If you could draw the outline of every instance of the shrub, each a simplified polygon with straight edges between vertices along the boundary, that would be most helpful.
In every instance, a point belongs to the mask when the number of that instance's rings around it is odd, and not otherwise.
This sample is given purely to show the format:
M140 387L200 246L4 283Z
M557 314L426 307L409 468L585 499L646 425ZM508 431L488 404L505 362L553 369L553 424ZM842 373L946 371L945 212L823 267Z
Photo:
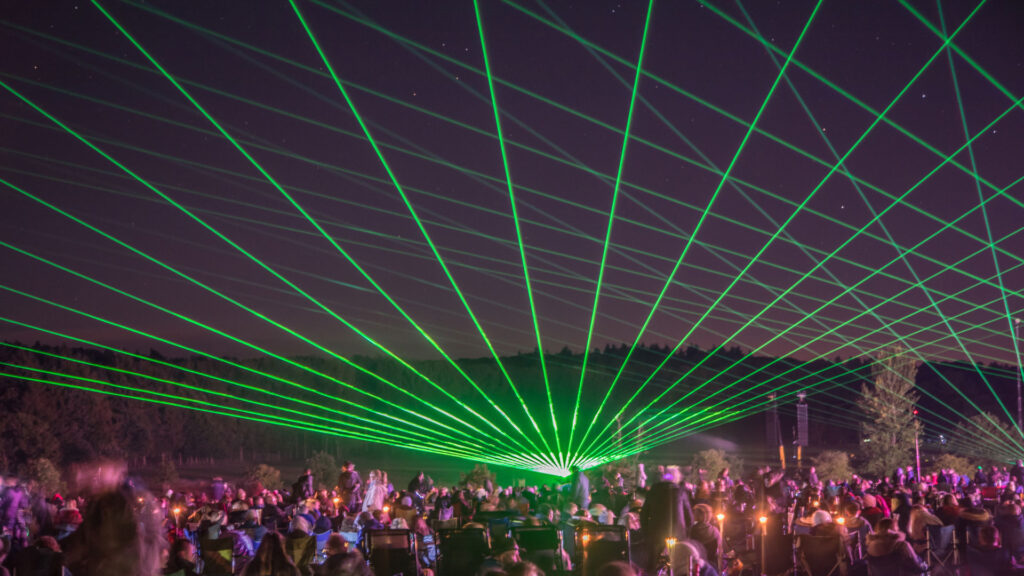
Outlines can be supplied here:
M305 462L307 467L313 472L314 480L318 485L318 489L333 487L335 485L340 469L333 456L323 451L316 451Z
M283 487L280 470L272 466L261 463L250 468L246 475L246 480L247 484L261 488L269 490L275 490Z
M178 481L179 477L175 464L171 458L167 458L161 462L157 469L155 477L156 482L166 489Z
M705 470L704 477L709 480L714 480L723 469L730 468L730 477L737 478L742 474L742 460L728 456L725 451L718 449L708 449L695 453L691 462L691 466L695 479L700 470Z
M933 462L931 467L934 472L944 469L951 469L960 474L966 474L970 475L975 466L968 458L947 453L938 456Z
M32 481L36 482L43 493L48 497L56 493L64 490L64 484L62 480L61 473L51 460L44 458L29 460L27 467L27 477Z
M460 473L460 484L465 487L470 488L477 488L486 487L488 481L494 483L496 479L496 475L489 471L486 464L476 464L470 473Z
M838 482L849 480L854 473L854 470L850 463L849 454L843 451L829 450L825 450L812 460L816 469L818 478L823 482L827 482L830 478Z

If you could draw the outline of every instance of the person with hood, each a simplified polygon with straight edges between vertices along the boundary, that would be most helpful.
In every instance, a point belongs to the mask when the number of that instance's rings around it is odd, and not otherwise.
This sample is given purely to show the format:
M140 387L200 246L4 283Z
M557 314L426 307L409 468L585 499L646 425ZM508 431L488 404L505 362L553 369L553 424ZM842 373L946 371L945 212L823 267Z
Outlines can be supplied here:
M979 529L986 526L991 526L993 521L992 514L983 506L971 506L963 509L960 514L960 521L958 529L962 534L966 534L969 542L974 542L977 538Z
M712 508L706 504L698 504L693 507L694 523L689 530L689 536L704 547L708 561L714 565L718 565L718 555L721 545L721 534L717 526L714 525L713 520L714 517Z
M895 528L895 524L891 518L885 518L876 523L876 533L869 535L867 540L866 555L868 562L868 572L870 576L900 576L908 574L919 574L928 570L928 564L921 560L906 540L906 536Z
M931 512L924 504L922 497L917 496L908 516L908 536L914 548L917 553L923 553L927 548L927 526L943 526L942 520Z

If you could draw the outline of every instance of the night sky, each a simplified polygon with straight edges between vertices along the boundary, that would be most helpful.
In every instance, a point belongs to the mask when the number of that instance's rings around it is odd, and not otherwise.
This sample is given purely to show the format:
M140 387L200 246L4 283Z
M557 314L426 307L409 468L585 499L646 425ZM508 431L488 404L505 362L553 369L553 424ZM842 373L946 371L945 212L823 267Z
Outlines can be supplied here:
M1009 318L1022 314L1024 235L1024 109L1007 112L1024 93L1024 4L1010 0L941 3L824 1L741 151L743 140L814 8L814 2L663 1L654 3L591 347L632 343L715 191L719 192L641 341L663 345L736 346L765 355L850 357L898 340L926 357L1016 363ZM170 346L29 298L27 294L217 354L259 357L260 353L32 258L25 251L278 353L323 355L313 347L55 211L64 211L328 348L347 355L381 353L357 334L13 94L15 90L366 334L404 358L437 359L437 352L276 187L183 96L95 6L85 2L6 3L0 12L0 177L7 183L0 193L0 316L112 346L184 355ZM537 346L472 2L301 2L300 8L410 202L403 201L288 2L103 2L106 9L401 308L454 357L487 356L484 342L423 235L425 230L499 355L529 352ZM547 351L584 350L648 6L645 2L484 0L481 12L543 344ZM0 340L60 342L66 339L4 321ZM969 16L953 43L904 88ZM840 171L829 169L853 147Z

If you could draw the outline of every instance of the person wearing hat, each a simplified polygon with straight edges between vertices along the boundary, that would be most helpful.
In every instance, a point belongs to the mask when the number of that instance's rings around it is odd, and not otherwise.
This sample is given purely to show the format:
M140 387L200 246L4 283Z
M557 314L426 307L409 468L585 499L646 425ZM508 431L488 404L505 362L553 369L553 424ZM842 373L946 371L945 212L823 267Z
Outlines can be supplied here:
M351 461L345 460L342 465L338 480L338 487L341 503L351 511L356 511L360 509L361 505L361 496L362 482L360 474L355 470L355 466Z

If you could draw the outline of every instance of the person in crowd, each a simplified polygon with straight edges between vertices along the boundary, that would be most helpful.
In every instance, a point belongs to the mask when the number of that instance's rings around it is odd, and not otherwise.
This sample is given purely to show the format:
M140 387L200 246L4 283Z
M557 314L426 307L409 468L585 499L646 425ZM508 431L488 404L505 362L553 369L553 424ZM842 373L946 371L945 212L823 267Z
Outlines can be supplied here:
M293 497L296 503L310 498L315 495L315 489L314 476L310 468L306 468L303 474L300 475L293 486Z
M919 494L914 500L909 516L907 535L915 551L920 554L926 550L927 546L927 526L943 526L942 520L931 512L924 503L923 499Z
M184 576L198 576L196 569L196 551L192 542L185 538L176 538L170 548L167 562L163 570L163 574L181 574Z
M1011 553L1001 545L1000 532L993 526L983 526L978 529L976 541L967 548L967 566L972 576L995 576L1012 573L1018 566Z
M301 572L289 556L285 548L285 537L276 532L270 532L264 538L254 556L241 572L241 576L301 576Z
M864 494L862 499L863 505L861 512L861 517L866 521L873 526L877 526L877 523L886 516L884 512L879 505L879 500L874 494Z
M670 466L666 470L660 481L651 486L640 514L641 531L646 545L649 568L654 569L654 564L665 549L667 539L673 538L679 541L687 539L687 527L692 524L692 512L687 495L680 483L682 478L678 467Z
M702 553L702 549L699 544L689 540L680 540L670 547L669 557L674 573L698 576L718 576L718 572L712 564L708 562Z
M693 507L693 515L694 523L689 529L689 537L703 546L706 553L706 557L715 565L718 560L718 553L721 543L721 534L714 522L713 512L710 506L706 504L698 504Z
M615 561L606 564L598 569L597 576L640 576L637 568L630 564L620 561Z
M936 516L942 521L944 525L958 524L961 512L961 508L955 495L951 494L945 494L942 498L941 505L936 511Z
M315 567L313 572L314 576L373 576L358 548L349 550L348 544L339 534L333 534L328 540L325 546L326 559L323 563Z
M903 489L897 489L892 493L892 497L896 504L894 510L892 510L892 516L898 520L898 529L902 532L909 533L909 526L910 514L912 506L911 495Z
M154 513L153 501L148 494L123 487L118 489L108 490L91 497L83 516L83 522L76 531L63 540L63 546L67 568L76 576L111 576L121 574L131 574L141 576L153 576L161 573L163 552L166 548L160 517Z
M1021 506L1017 503L1012 501L1007 501L996 508L996 515L993 523L998 531L1002 545L1015 557L1024 557L1024 516L1022 516Z
M897 566L900 574L913 574L927 572L928 566L914 551L906 539L905 535L897 530L894 521L890 518L883 518L875 526L876 532L868 536L866 551L869 567L886 563Z
M520 551L518 546L513 539L504 538L491 544L491 553L483 562L477 572L477 576L486 576L495 572L507 574L510 569L516 564L521 562Z
M506 572L508 576L545 576L545 573L534 563L527 561L523 561L511 566Z
M360 474L356 471L355 466L351 461L345 460L342 465L338 480L338 484L339 496L344 507L351 511L357 511L361 509L362 491L362 480Z
M584 472L578 468L573 468L572 472L571 497L572 501L581 509L589 509L591 500L591 492L589 479Z
M0 538L0 576L11 576L9 570L4 565L11 547L11 543L9 539L5 538Z
M383 509L388 492L386 476L379 470L372 470L369 474L368 480L362 505L362 512L379 510Z

